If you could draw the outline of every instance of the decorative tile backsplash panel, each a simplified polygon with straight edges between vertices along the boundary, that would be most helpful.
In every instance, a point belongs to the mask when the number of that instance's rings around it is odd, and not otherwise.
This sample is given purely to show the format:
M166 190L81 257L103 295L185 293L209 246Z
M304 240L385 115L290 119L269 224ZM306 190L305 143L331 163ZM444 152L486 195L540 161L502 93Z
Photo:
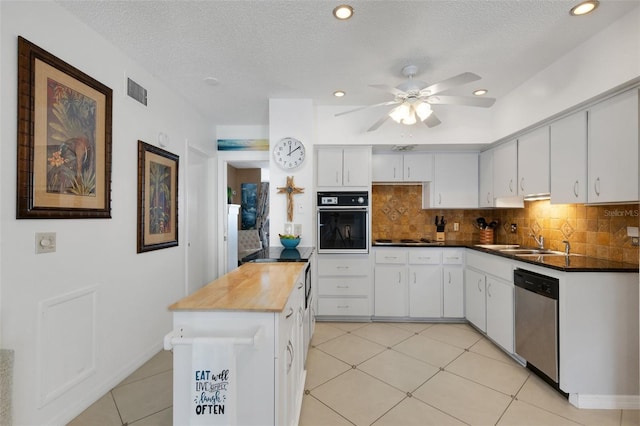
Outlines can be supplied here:
M448 241L479 242L479 230L475 224L477 218L484 217L488 223L496 219L495 243L518 244L531 247L536 245L530 233L544 236L546 249L564 250L563 239L570 242L572 252L600 258L639 264L639 248L631 245L631 238L627 236L627 226L639 226L639 204L598 206L588 206L580 204L551 205L548 200L525 202L525 209L512 209L422 210L422 189L420 185L374 185L372 191L371 209L372 219L372 238L430 238L435 240L436 234L435 217L446 217L446 237ZM453 223L459 223L459 232L453 232ZM517 224L517 232L511 233L511 224Z

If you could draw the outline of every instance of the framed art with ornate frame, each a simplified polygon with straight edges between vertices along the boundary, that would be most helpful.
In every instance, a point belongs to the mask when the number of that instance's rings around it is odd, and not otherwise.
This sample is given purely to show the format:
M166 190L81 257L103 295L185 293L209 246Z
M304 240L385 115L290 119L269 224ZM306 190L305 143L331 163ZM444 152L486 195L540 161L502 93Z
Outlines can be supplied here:
M58 219L98 218L111 218L112 98L112 90L108 87L25 39L18 36L18 75L17 200L16 217L20 219L35 218Z
M170 247L178 245L178 211L177 207L178 199L178 171L179 157L176 155L142 141L138 141L138 216L137 225L138 229L137 248L138 253Z

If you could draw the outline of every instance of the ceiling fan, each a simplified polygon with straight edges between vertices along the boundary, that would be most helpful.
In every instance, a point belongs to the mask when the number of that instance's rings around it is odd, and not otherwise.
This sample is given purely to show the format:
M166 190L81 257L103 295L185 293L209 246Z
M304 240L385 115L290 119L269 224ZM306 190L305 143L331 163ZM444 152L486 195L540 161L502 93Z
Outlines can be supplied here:
M371 108L383 106L396 106L370 127L367 131L373 131L380 127L387 119L391 118L398 123L410 125L415 123L419 120L429 127L433 127L441 124L430 105L461 105L479 107L491 107L494 103L496 98L486 98L459 96L440 95L440 93L457 86L479 80L481 77L469 71L431 85L412 78L418 73L418 67L414 65L403 66L402 72L409 80L395 87L390 87L386 85L371 85L369 86L386 91L394 95L394 100L366 106L335 114L335 117L361 110Z

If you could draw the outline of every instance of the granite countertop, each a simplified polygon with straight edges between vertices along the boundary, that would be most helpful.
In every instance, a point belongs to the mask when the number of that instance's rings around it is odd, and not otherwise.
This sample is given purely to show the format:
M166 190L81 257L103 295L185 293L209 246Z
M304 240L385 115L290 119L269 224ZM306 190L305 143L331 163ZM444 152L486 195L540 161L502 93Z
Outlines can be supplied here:
M258 262L308 262L314 251L314 247L297 247L290 250L280 246L276 246L274 247L269 247L258 251L241 259L241 263Z
M247 263L215 280L188 296L169 306L169 311L243 311L266 312L281 312L285 306L297 279L306 265L300 262L288 262L286 263Z
M478 242L460 241L445 241L443 244L434 247L442 248L453 247L462 247L506 258L566 272L622 272L639 273L639 266L635 264L609 260L580 255L572 255L568 256L560 255L548 256L550 255L538 256L519 256L477 246ZM410 248L421 247L409 244L405 245L399 243L392 246ZM374 242L374 247L388 247L388 244L378 246Z

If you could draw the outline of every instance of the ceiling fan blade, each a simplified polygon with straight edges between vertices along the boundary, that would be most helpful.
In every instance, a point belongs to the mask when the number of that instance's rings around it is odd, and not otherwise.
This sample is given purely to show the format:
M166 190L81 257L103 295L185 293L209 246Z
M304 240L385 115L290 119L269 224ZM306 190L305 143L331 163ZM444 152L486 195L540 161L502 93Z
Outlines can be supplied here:
M383 116L367 130L367 132L371 132L377 130L384 122L390 118L391 117L387 114L386 114Z
M407 94L403 91L396 88L381 84L376 84L374 85L368 85L371 87L386 91L396 96L403 96Z
M336 117L354 112L366 109L371 108L382 106L395 105L400 103L400 101L394 101L389 101L371 105L359 107L354 109L342 112L335 114Z
M420 91L422 95L432 95L449 89L454 87L472 82L481 79L481 77L473 73L469 72L465 72L456 76L446 79L434 84L424 88Z
M436 115L433 112L422 122L430 128L438 125L442 123L441 122Z
M496 99L494 98L469 97L459 96L454 96L437 95L433 96L429 96L424 100L430 104L442 104L461 105L479 107L491 107L495 103Z

